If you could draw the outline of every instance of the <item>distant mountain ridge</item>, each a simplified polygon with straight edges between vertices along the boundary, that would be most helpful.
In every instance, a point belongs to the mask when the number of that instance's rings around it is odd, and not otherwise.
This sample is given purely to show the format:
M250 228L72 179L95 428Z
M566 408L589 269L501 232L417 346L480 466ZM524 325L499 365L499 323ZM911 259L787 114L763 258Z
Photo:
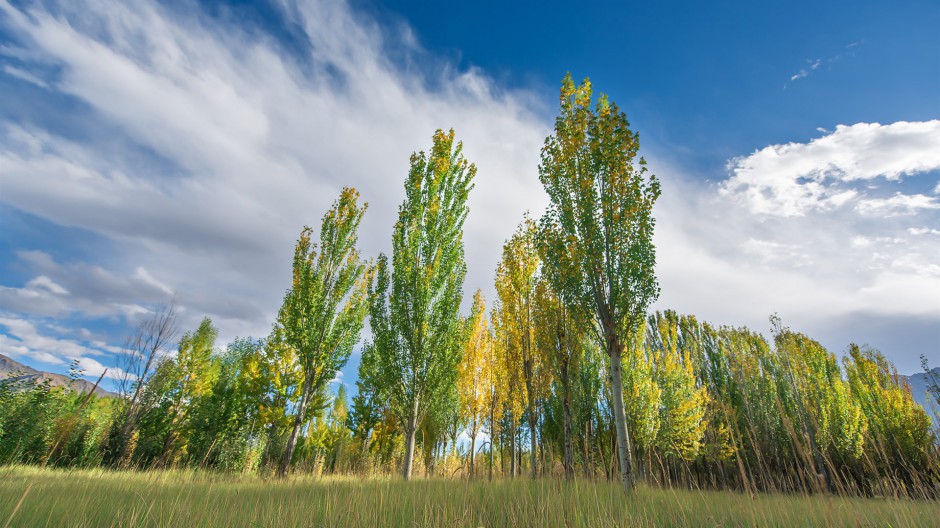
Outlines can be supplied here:
M935 383L940 384L940 367L936 367L928 372L921 372L906 376L902 375L909 385L914 399L923 407L934 422L935 428L940 429L940 422L937 421L940 416L940 407L933 395L928 392L928 388Z
M72 380L66 375L51 373L37 370L22 364L0 353L0 381L27 380L41 383L48 380L52 387L63 387L81 393L86 393L94 387L94 383L83 379ZM118 395L99 387L95 387L95 394L100 397L114 397Z

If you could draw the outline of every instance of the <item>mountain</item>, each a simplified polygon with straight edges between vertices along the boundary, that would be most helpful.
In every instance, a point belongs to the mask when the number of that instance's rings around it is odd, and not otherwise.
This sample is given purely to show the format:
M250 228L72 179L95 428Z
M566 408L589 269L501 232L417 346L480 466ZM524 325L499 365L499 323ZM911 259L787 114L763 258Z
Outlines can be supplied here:
M94 383L83 379L72 380L65 375L39 371L18 362L0 353L0 382L8 380L27 380L41 383L48 380L52 387L64 387L82 393L86 393L94 387ZM100 397L114 397L118 395L97 386L94 393Z
M928 415L932 418L936 427L940 428L940 424L937 420L940 416L940 407L933 395L928 392L928 387L934 384L940 384L940 367L937 367L928 372L922 372L906 376L902 376L910 386L913 398L926 410Z

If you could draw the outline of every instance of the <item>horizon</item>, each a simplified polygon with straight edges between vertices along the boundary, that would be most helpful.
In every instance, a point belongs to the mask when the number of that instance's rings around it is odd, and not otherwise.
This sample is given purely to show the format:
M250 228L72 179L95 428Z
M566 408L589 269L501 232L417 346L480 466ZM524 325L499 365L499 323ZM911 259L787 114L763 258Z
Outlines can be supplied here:
M569 70L577 82L587 77L628 115L651 171L662 181L663 195L654 209L660 298L652 310L673 309L717 325L746 326L767 336L771 313L839 356L851 341L879 349L906 375L918 373L921 355L940 367L940 68L940 38L935 34L940 8L927 2L884 8L875 2L838 6L791 5L788 13L771 6L619 6L587 20L572 20L550 5L536 14L500 3L500 18L487 9L364 1L330 2L141 3L135 8L105 0L88 7L0 3L0 270L0 353L37 370L63 372L77 358L90 379L115 366L125 337L142 318L175 295L179 302L181 332L194 330L204 316L219 326L221 346L237 336L266 337L289 282L293 243L304 224L314 226L345 184L355 186L370 205L360 231L360 251L370 258L387 252L411 152L429 149L433 130L453 128L479 170L464 235L468 271L462 313L468 313L473 292L482 288L489 306L494 301L493 274L503 244L527 211L537 219L547 201L537 176L539 149L552 128L561 77ZM354 394L359 352L355 352L339 378Z

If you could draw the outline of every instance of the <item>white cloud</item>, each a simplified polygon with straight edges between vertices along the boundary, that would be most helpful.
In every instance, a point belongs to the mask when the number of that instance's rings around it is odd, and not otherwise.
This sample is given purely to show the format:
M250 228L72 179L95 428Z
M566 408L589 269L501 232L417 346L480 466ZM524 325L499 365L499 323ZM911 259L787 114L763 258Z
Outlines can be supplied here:
M837 62L846 56L854 55L857 48L864 43L864 39L847 44L842 51L836 54L831 56L824 60L819 58L806 61L807 65L805 68L801 68L796 74L791 75L789 80L784 86L784 90L791 83L797 80L802 79L807 77L819 69L821 65L826 64L830 67Z
M741 245L745 253L756 257L761 264L786 264L793 267L798 267L810 264L812 263L808 256L804 254L800 246L795 244L785 244L778 242L750 238Z
M800 70L795 74L790 77L790 82L809 76L811 72L819 68L822 62L821 58L810 61L806 61L808 62L808 66Z
M113 379L118 379L121 373L120 369L103 365L100 361L88 356L103 356L106 350L93 345L84 345L76 341L48 336L40 332L34 323L20 318L0 316L0 326L6 329L6 333L0 333L0 353L17 358L27 358L31 360L62 367L69 365L73 361L77 361L79 368L85 370L84 375L90 377L98 377L108 368L106 376ZM108 353L114 351L113 347L109 347Z
M168 301L171 294L166 286L149 274L145 268L139 268L127 277L96 266L80 263L58 263L48 254L36 250L16 252L20 262L32 266L32 271L41 273L22 286L0 286L0 305L3 309L49 317L65 317L75 312L99 318L121 318L134 320L150 311L137 303L157 304Z
M864 215L880 215L885 217L916 214L919 210L928 209L936 209L940 208L940 202L933 198L922 194L904 195L906 194L897 193L889 198L878 198L859 200L857 206L858 211Z
M68 295L68 290L67 290L44 275L41 275L29 281L24 289L26 291L35 291L36 288L44 288L56 295Z
M940 119L922 122L899 122L887 125L861 123L849 126L839 125L832 133L805 143L792 143L768 146L748 156L733 159L728 166L733 175L721 187L722 193L744 203L753 213L788 217L804 215L811 210L832 210L864 197L867 192L852 183L867 182L871 187L877 179L896 182L904 176L940 170Z
M805 331L835 351L841 351L852 340L882 348L906 373L916 369L918 353L928 353L940 321L940 274L933 225L940 223L940 209L934 208L934 198L909 191L901 176L934 168L935 147L928 141L888 141L883 129L905 129L909 123L899 125L838 127L832 134L838 147L819 150L811 143L769 146L749 157L732 160L729 178L717 185L691 181L659 159L648 160L663 182L663 194L656 209L658 265L662 297L655 307L676 309L715 323L767 330L767 315L777 312L792 328ZM866 141L846 141L845 130L873 130ZM902 327L928 341L904 340L897 333ZM833 198L848 192L857 193L840 205L833 205ZM831 171L832 177L806 178L816 171ZM929 136L940 122L930 122ZM881 166L867 165L876 158Z
M289 278L290 255L295 237L304 224L315 225L343 185L355 185L371 205L362 225L361 241L366 255L387 249L411 152L428 148L434 129L454 127L467 155L479 168L464 239L470 264L466 290L489 287L501 240L509 236L525 209L541 210L544 201L536 175L540 147L549 125L537 116L535 98L522 91L501 91L478 69L456 70L448 65L427 74L393 64L386 55L385 42L399 38L356 14L345 3L319 2L284 5L285 12L300 24L312 47L294 58L268 39L143 2L133 5L107 0L80 7L65 2L47 9L33 6L24 11L2 3L7 19L31 54L62 68L55 88L86 103L98 117L132 141L79 142L25 125L6 124L0 162L4 167L4 202L60 225L78 227L101 234L117 242L123 268L147 270L130 277L164 292L177 291L192 325L207 313L223 328L223 336L266 334ZM136 148L157 153L160 162L127 155ZM405 51L419 57L424 52L416 47Z
M927 234L936 235L940 235L940 230L932 228L924 227L916 228L908 228L907 232L913 235L922 235Z
M48 84L44 81L30 72L8 65L3 65L2 69L4 73L15 78L22 80L43 88L48 87Z

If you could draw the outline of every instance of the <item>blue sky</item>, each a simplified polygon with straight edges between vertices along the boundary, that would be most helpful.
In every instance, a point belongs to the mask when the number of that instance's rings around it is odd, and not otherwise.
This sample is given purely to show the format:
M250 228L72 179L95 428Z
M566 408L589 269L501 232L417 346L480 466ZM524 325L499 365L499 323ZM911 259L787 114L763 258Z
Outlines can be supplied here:
M267 334L289 278L291 247L303 224L314 225L344 184L355 185L370 204L360 238L365 254L386 252L410 152L428 147L433 129L454 127L479 171L466 230L467 298L479 287L492 300L492 277L501 245L527 210L539 215L545 202L537 177L538 153L556 112L559 80L569 70L621 105L641 135L642 151L665 188L657 209L661 299L655 308L673 308L719 324L768 329L767 316L777 311L789 327L808 333L839 354L852 340L882 349L905 372L916 372L921 353L940 364L940 36L940 6L935 2L717 3L540 3L538 8L509 2L231 2L186 1L0 2L0 352L31 366L65 373L72 358L79 358L90 375L115 366L127 329L175 293L184 330L210 315L221 330L221 341ZM358 358L353 357L340 379L353 381Z

